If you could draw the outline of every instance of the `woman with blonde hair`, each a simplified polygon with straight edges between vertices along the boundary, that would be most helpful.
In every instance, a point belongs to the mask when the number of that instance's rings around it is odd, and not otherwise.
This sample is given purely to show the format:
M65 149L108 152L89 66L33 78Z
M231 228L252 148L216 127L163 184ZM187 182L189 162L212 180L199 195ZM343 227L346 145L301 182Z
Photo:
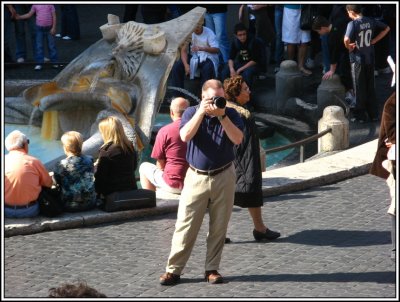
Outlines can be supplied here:
M234 162L236 170L236 174L237 178L234 205L248 209L254 225L253 234L255 240L259 241L264 239L269 240L273 240L280 237L280 233L273 231L266 227L263 221L262 216L261 206L263 206L262 183L262 176L260 154L260 144L255 121L249 110L244 107L246 103L250 101L250 90L242 76L238 75L224 80L224 89L228 107L234 108L240 115L244 123L243 138L241 144L235 146L234 150L235 158ZM226 242L230 242L227 237Z
M93 209L96 205L96 193L94 187L94 168L93 159L91 156L83 155L82 150L83 139L81 133L74 131L68 131L62 135L61 140L65 153L67 157L59 162L54 171L54 178L61 188L61 198L64 210L70 212L83 211Z
M95 174L95 189L98 194L102 194L104 196L114 192L138 189L135 178L135 171L137 167L137 155L132 142L127 137L124 131L121 121L115 117L110 116L102 120L101 120L98 127L103 139L104 143L100 148L99 152L97 168Z

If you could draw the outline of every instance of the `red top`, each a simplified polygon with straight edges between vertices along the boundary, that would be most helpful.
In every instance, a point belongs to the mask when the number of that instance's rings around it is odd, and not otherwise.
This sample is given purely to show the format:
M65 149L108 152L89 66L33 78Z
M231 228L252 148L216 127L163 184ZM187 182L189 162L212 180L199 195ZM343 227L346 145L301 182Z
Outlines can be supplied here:
M188 166L186 159L187 144L181 140L179 133L180 118L172 123L165 126L160 129L156 137L153 149L151 155L151 157L157 160L165 160L165 164L163 176L164 181L172 188L182 189L184 180Z

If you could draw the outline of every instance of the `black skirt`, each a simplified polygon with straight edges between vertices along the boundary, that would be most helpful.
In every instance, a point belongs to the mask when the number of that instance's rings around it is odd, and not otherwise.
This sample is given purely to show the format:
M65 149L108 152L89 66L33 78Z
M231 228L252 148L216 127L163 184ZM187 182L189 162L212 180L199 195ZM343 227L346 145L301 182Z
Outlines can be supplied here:
M255 192L235 192L235 194L234 205L242 208L259 207L263 206L263 201L262 192L263 191L259 190Z

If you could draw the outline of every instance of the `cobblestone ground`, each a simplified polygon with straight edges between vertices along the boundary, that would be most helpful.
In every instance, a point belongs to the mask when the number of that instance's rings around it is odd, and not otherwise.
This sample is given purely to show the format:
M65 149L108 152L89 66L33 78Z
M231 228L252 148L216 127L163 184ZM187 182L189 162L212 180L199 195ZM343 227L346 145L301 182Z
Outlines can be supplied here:
M295 297L344 298L396 298L396 266L390 259L390 221L386 211L389 201L389 193L385 182L369 174L331 185L318 187L304 191L267 198L263 210L264 218L270 228L282 232L282 237L274 242L256 243L252 236L252 224L246 209L234 208L227 234L234 242L225 246L220 271L225 278L225 284L211 285L203 281L205 250L208 216L204 221L191 257L188 262L180 284L171 287L159 286L159 276L164 272L174 228L176 213L149 219L139 219L119 224L112 224L80 229L73 229L6 238L4 247L5 255L4 294L6 298L35 297L45 297L49 288L80 279L86 280L88 284L105 293L108 297L159 298L195 297L242 298L291 298Z

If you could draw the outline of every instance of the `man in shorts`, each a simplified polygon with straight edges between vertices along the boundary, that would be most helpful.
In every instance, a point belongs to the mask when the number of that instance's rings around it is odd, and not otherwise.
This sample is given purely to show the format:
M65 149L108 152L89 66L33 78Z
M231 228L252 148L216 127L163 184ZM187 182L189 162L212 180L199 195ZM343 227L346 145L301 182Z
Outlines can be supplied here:
M179 97L172 100L170 107L170 115L173 122L161 128L157 134L152 152L151 157L157 160L156 165L148 162L143 162L139 167L140 180L142 188L152 190L160 189L171 193L178 194L181 192L188 165L186 157L187 144L181 140L179 133L179 129L182 115L185 110L190 104L186 99Z

